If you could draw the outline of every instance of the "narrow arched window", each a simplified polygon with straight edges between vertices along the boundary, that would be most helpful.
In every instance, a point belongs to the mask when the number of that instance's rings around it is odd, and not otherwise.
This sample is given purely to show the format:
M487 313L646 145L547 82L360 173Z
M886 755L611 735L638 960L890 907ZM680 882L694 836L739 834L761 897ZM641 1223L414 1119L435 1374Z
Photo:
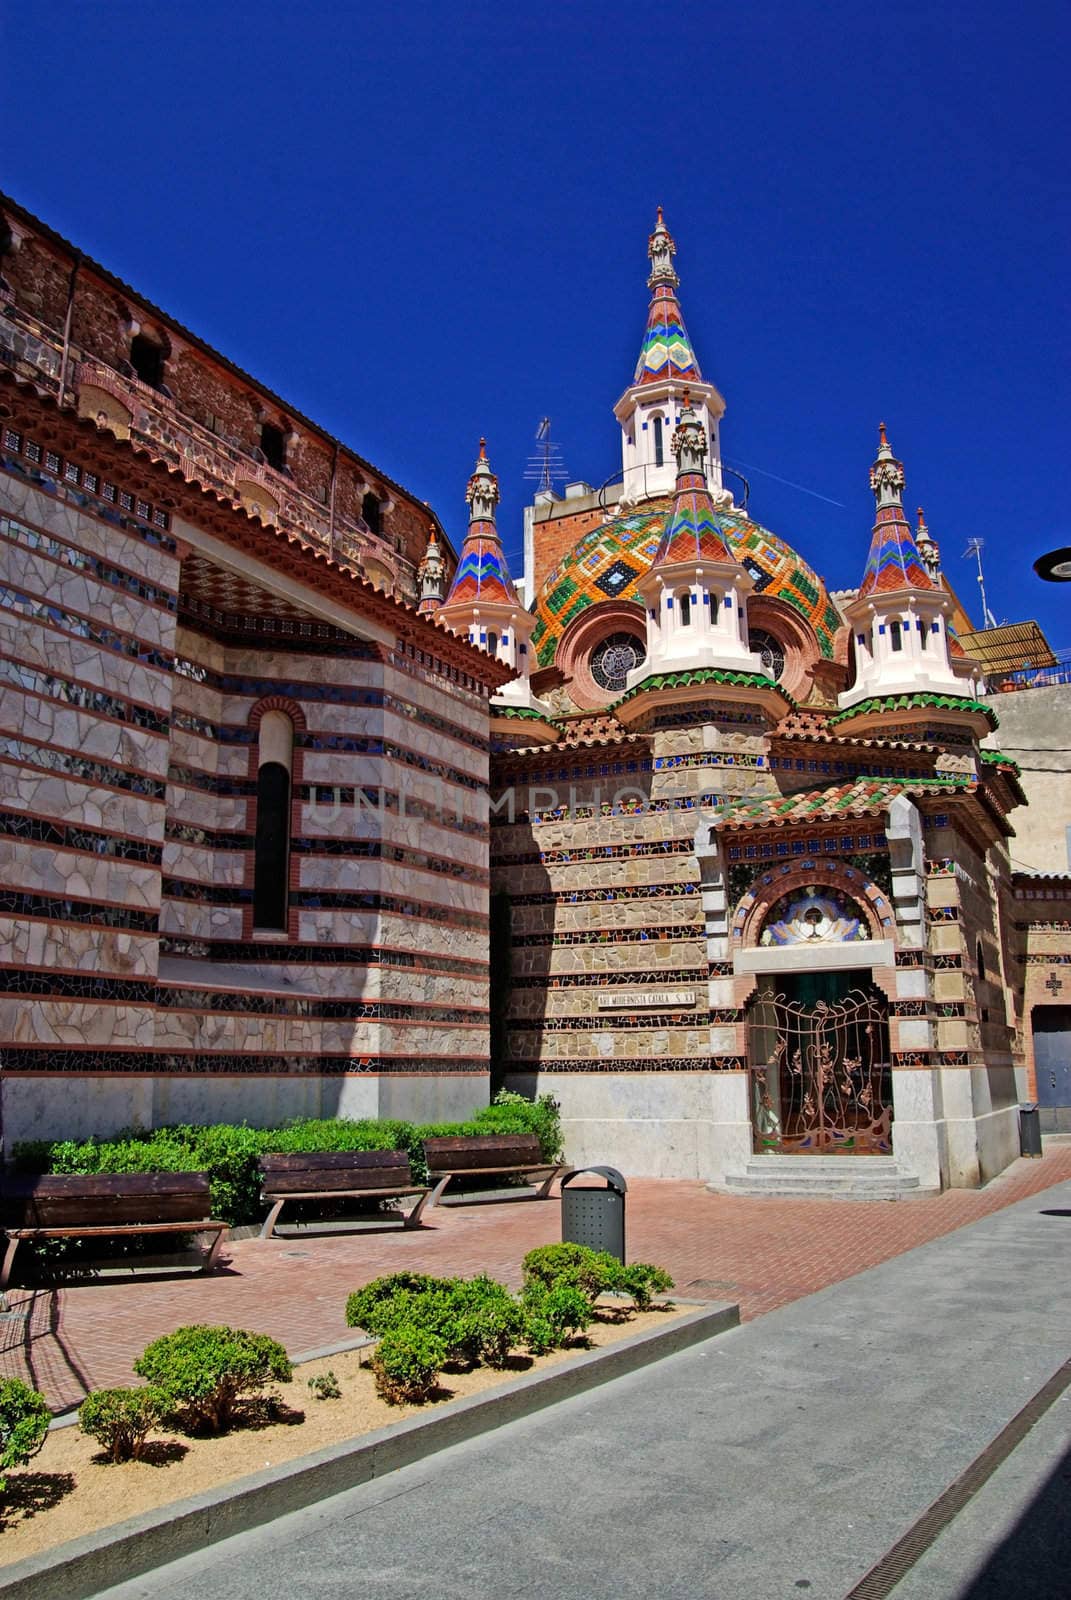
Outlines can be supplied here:
M499 642L497 634L493 631L488 631L486 648L489 654L496 656Z
M654 463L658 468L664 465L663 420L660 415L656 415L653 420L654 442Z
M689 594L682 594L679 601L681 625L686 626L690 625L691 619L691 602Z
M903 647L902 634L902 626L900 620L894 618L890 623L890 633L891 647L892 651L901 651Z
M293 725L283 713L273 711L266 714L261 721L259 735L254 862L254 928L284 931L287 927Z

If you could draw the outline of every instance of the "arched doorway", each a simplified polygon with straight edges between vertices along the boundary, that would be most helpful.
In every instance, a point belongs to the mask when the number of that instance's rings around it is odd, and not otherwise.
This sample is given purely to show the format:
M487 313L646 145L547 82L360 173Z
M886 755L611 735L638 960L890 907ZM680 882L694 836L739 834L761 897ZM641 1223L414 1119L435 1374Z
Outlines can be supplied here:
M870 928L863 908L843 890L828 884L811 883L792 889L770 907L762 923L758 946L777 952L778 970L764 973L748 1013L748 1052L750 1103L755 1151L808 1154L890 1154L892 1147L893 1101L886 998L872 981L871 968L851 964L846 947L869 942Z

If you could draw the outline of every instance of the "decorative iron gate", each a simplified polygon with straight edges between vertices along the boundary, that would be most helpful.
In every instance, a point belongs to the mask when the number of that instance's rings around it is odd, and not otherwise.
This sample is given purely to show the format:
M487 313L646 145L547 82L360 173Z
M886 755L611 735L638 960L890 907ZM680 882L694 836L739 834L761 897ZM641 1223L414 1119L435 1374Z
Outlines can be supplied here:
M748 1016L749 1075L755 1151L811 1154L850 1154L889 1153L892 1148L892 1100L885 999L878 993L855 988L832 1000L792 998L771 989L761 990Z

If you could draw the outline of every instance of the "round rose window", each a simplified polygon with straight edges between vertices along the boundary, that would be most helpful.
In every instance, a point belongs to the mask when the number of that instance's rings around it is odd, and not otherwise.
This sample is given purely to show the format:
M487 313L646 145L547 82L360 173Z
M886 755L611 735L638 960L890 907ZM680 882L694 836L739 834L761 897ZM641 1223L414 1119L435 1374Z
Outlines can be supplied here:
M596 683L606 690L614 692L624 690L629 673L644 662L646 653L643 641L636 635L624 631L610 635L598 644L590 657L590 671Z
M768 632L753 629L749 631L748 643L750 651L760 656L764 671L775 681L779 681L784 671L785 665L784 649L778 640Z

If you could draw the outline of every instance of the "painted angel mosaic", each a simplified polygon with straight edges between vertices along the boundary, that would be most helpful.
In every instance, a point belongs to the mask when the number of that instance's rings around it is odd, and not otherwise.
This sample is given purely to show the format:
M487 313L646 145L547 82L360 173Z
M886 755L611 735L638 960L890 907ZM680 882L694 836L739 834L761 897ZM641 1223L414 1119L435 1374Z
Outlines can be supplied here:
M871 938L869 926L859 906L845 894L832 887L812 885L791 892L776 903L767 915L760 937L760 944L764 946L781 946L805 943L838 943Z

